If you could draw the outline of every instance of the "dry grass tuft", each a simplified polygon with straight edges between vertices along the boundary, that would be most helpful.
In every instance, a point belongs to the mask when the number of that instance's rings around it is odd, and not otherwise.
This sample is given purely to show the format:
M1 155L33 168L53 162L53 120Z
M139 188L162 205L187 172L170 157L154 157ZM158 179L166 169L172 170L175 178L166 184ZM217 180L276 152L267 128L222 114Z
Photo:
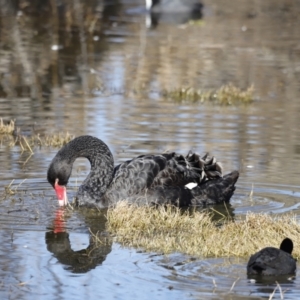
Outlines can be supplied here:
M21 147L22 152L29 152L33 155L33 149L36 145L40 147L43 146L62 147L75 137L75 136L67 132L65 133L61 133L49 135L45 135L41 136L38 134L34 134L27 136L20 134L20 128L15 129L15 123L12 119L8 124L4 124L3 120L4 119L0 118L0 134L2 134L0 141L5 143L12 147L17 145Z
M213 91L203 91L199 89L195 89L191 87L185 88L180 88L176 90L170 91L164 91L163 95L166 97L179 102L185 101L192 102L212 102L216 104L223 105L227 105L248 104L254 101L254 90L253 85L245 90L241 90L230 83L221 87L220 89Z
M71 133L65 132L67 133L60 133L47 136L40 138L42 145L47 146L57 147L61 147L65 145L74 138L74 135L69 134Z
M108 231L116 235L119 243L126 245L142 248L148 251L163 251L164 253L179 252L194 255L208 257L223 257L232 256L247 257L264 247L269 246L279 247L283 238L288 237L294 241L294 250L293 255L300 258L300 226L294 216L289 215L273 217L265 214L260 214L248 213L245 219L236 220L234 221L224 218L222 227L219 222L212 221L212 213L195 211L195 213L183 212L179 209L172 207L137 207L133 205L129 205L125 202L120 202L117 206L108 210L108 220L107 227Z
M3 120L4 119L0 118L0 134L13 134L13 133L15 129L15 123L13 120L9 120L11 121L7 124L4 124Z
M68 142L74 138L74 136L68 133L58 133L60 134L55 134L53 135L40 137L39 135L35 135L27 137L26 137L22 135L18 135L7 140L10 147L13 147L17 145L19 146L22 152L30 152L32 155L34 152L33 150L35 146L43 147L44 146L50 147L48 146L60 148L61 147L68 143Z

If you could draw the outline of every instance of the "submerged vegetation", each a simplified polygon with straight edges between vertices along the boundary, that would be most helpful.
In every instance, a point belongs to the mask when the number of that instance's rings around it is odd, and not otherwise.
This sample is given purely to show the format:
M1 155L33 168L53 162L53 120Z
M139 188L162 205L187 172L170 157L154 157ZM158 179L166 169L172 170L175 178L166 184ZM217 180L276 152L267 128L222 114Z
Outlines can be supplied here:
M295 249L293 253L294 257L300 257L300 225L294 216L289 215L276 217L264 214L260 214L248 213L244 219L236 220L224 217L222 224L213 220L211 212L183 212L179 209L172 207L138 207L121 202L114 208L108 209L108 219L107 228L109 232L116 235L117 241L124 245L141 248L147 251L161 251L165 253L179 252L191 255L210 257L222 257L229 256L248 257L263 247L270 246L278 247L284 237L290 237L294 242Z
M164 91L163 95L166 97L178 102L186 101L189 102L210 102L221 105L227 105L248 104L254 101L254 90L253 86L251 86L245 90L242 90L230 83L230 84L225 85L220 88L216 90L210 90L206 91L199 89L191 88L193 87L181 88L170 91Z

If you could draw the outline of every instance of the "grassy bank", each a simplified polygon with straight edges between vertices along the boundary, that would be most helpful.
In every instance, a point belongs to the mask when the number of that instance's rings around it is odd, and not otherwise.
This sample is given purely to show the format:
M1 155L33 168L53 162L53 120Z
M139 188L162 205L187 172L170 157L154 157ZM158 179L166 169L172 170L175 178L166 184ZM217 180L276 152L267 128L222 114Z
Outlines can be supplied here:
M175 252L179 252L197 256L212 257L220 257L231 256L248 257L255 252L264 247L269 246L279 247L281 242L284 237L290 237L294 242L294 250L293 255L300 258L300 226L293 215L289 215L276 217L264 214L260 214L248 213L244 219L234 220L224 218L223 225L212 220L212 214L207 212L183 212L173 207L158 207L160 208L130 206L125 202L121 202L114 208L108 209L108 220L107 227L108 231L115 235L118 242L124 245L141 248L147 251L155 251L167 253Z

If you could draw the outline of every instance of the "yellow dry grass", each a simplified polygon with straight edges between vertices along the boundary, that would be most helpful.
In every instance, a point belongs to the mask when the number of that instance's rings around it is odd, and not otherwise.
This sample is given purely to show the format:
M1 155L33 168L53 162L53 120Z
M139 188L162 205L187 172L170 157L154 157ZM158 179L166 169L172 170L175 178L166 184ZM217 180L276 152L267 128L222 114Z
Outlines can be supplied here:
M192 102L210 102L221 105L227 105L248 104L254 101L254 90L253 86L251 86L245 90L241 90L240 88L234 86L234 85L230 83L223 86L217 90L213 91L204 91L200 89L196 89L191 87L184 88L180 88L175 90L169 91L164 91L163 95L166 97L179 102L185 101Z
M2 118L0 118L0 134L12 134L15 128L15 124L13 120L10 120L10 122L6 124L5 125Z
M69 134L71 133L65 132L67 133L60 133L51 135L47 135L41 138L39 136L39 138L41 145L45 146L60 147L64 146L66 144L74 138L76 136Z
M27 136L20 134L20 129L15 130L15 122L11 119L9 123L5 124L4 123L2 118L0 118L0 130L1 138L1 142L5 142L7 144L11 147L18 145L23 152L28 152L33 153L33 148L38 145L39 147L44 146L61 147L68 143L68 142L74 138L74 136L67 132L65 133L60 133L40 136L39 134L34 134Z
M165 253L178 252L185 253L191 255L206 257L225 257L232 256L247 257L264 247L269 246L279 247L283 238L288 237L292 239L294 243L294 250L293 255L300 258L300 226L295 217L291 215L279 216L272 216L264 214L260 214L248 213L244 219L236 220L224 219L222 225L213 221L211 212L202 212L196 211L192 213L182 211L173 207L138 207L133 205L129 205L125 202L121 202L114 207L108 210L108 218L107 227L108 231L115 235L118 242L124 245L141 248L147 251L161 251Z

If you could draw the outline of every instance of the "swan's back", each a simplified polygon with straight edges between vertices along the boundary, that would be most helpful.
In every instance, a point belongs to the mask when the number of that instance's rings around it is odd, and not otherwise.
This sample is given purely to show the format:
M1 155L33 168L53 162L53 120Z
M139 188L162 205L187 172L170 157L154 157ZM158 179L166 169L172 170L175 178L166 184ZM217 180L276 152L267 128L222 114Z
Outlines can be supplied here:
M112 182L105 195L114 201L122 199L127 199L133 196L140 196L145 197L145 195L153 198L149 202L161 202L161 198L166 199L172 199L169 202L173 203L174 199L180 198L195 197L185 187L185 185L192 182L198 185L207 181L222 177L222 170L221 166L214 158L210 158L206 155L201 158L197 153L190 153L186 156L180 155L173 152L171 153L164 153L160 155L142 155L131 160L126 161L115 168ZM182 198L184 205L189 204L186 200ZM170 196L174 193L174 197Z

